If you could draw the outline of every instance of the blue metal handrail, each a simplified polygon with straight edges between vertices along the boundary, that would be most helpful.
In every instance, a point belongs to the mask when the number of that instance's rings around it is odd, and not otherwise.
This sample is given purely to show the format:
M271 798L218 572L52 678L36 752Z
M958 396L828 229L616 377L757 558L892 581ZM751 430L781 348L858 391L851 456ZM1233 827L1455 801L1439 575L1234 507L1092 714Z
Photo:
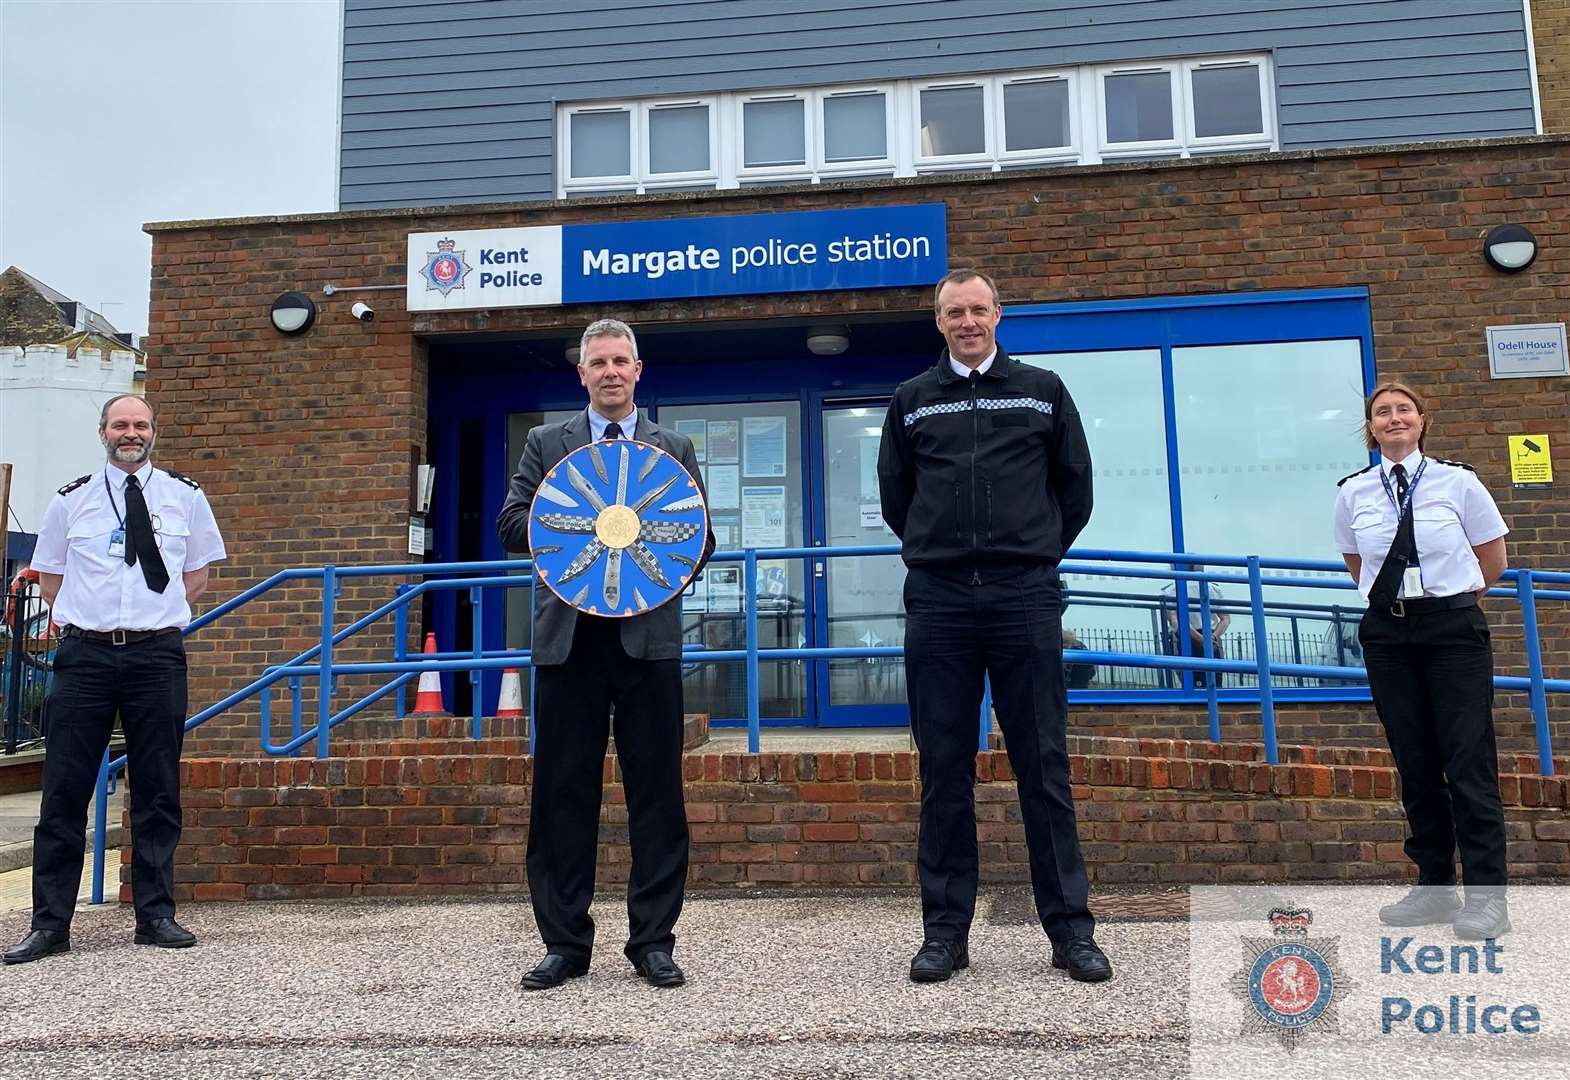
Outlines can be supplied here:
M530 652L481 648L485 589L536 587L529 559L482 562L319 567L283 570L193 620L184 633L191 634L289 581L320 581L322 593L320 642L282 664L269 666L251 683L185 721L186 731L259 694L261 746L270 755L291 755L314 741L317 758L328 758L330 730L391 694L398 694L400 716L404 686L423 672L466 671L476 684L482 671L533 666ZM1147 655L1076 649L1063 650L1065 662L1252 675L1257 678L1266 761L1278 763L1272 679L1277 676L1367 681L1361 668L1272 662L1267 645L1265 585L1355 590L1341 565L1321 561L1210 554L1074 549L1059 572L1122 577L1247 584L1254 635L1254 661L1215 659L1209 634L1203 635L1203 655L1190 657L1183 634L1181 655ZM903 646L764 648L759 646L756 569L759 556L772 560L895 556L897 545L751 549L715 553L712 562L743 562L746 647L729 650L684 647L683 660L744 663L745 669L749 752L759 752L761 739L759 664L771 661L903 657ZM1535 603L1540 599L1570 600L1570 590L1542 590L1537 584L1570 585L1570 573L1520 569L1502 575L1516 587L1491 589L1488 595L1515 596L1522 610L1528 676L1495 676L1495 688L1529 692L1542 774L1554 775L1546 694L1570 692L1570 680L1544 677ZM406 657L408 605L427 592L462 588L471 592L474 626L472 651ZM374 577L425 578L412 586L399 583L394 598L341 630L336 629L336 601L343 578ZM334 663L334 646L390 614L396 619L395 659L389 662ZM92 902L102 904L107 804L111 781L126 767L126 756L111 759L106 751L97 780ZM295 704L292 738L281 744L271 742L270 688L286 678L292 684ZM331 700L339 676L396 675L338 713ZM308 675L318 678L317 723L308 732L301 723L300 684ZM1207 696L1211 739L1220 741L1217 679L1209 679ZM990 730L989 694L985 695L977 743L985 748ZM482 736L480 693L473 694L472 738ZM1179 626L1188 623L1188 590L1176 589ZM1201 625L1211 626L1210 590L1200 589ZM1266 570L1333 574L1329 577L1265 576ZM1243 574L1212 573L1212 567L1240 568ZM1198 564L1206 570L1177 569Z

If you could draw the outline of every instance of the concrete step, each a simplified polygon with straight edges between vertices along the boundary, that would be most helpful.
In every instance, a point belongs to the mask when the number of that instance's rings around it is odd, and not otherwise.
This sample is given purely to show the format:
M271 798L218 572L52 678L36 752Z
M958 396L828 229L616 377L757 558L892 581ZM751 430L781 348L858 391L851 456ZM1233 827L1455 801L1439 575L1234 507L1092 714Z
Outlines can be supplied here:
M33 832L38 820L41 791L33 790L0 795L0 873L31 866L33 862ZM114 848L121 845L123 829L121 824L124 801L124 787L111 795L108 816L107 847ZM89 806L87 841L89 852L93 844L93 811Z

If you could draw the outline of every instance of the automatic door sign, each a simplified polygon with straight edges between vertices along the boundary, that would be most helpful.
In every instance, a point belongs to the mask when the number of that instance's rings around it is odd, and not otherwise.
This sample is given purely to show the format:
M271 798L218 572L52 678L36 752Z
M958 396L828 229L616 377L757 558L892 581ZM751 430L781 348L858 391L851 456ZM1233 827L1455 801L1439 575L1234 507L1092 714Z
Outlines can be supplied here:
M1508 439L1512 484L1517 487L1545 487L1551 485L1553 478L1548 435L1510 435Z
M676 597L690 581L701 557L708 528L708 512L701 490L677 459L655 446L630 440L598 441L573 451L547 473L534 498L529 514L529 541L538 578L564 602L587 614L627 618L656 608Z

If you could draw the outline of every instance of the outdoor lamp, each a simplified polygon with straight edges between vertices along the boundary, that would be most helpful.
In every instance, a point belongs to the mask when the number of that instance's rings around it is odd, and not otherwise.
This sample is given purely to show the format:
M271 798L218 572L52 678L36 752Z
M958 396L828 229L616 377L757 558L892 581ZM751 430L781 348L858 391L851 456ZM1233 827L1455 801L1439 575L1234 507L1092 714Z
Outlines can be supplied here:
M846 351L849 344L848 329L842 325L821 325L812 327L808 330L807 347L812 354L822 356L836 356Z
M1514 273L1523 270L1533 262L1537 253L1537 242L1532 233L1522 225L1506 224L1490 229L1485 239L1484 254L1486 261L1497 270L1507 273Z
M291 336L302 334L310 328L314 321L316 313L316 305L304 294L293 290L282 294L275 300L270 310L270 322L280 333Z

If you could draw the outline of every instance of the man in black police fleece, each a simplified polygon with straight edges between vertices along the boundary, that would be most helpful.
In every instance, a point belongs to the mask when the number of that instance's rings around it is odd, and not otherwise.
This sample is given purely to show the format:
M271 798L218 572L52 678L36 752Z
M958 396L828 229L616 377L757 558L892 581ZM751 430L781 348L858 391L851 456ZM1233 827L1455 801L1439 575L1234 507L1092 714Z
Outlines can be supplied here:
M682 986L685 975L673 958L674 927L683 904L689 837L683 799L683 709L680 602L675 600L636 616L615 619L581 613L544 587L536 589L532 646L538 711L526 863L531 903L548 955L520 979L524 990L548 990L587 972L596 928L590 915L610 711L614 705L615 741L626 794L632 864L628 886L629 939L623 951L641 976L654 987ZM702 483L694 446L688 437L655 424L634 405L634 390L642 369L633 332L624 322L606 318L589 325L581 340L578 374L589 396L588 407L565 422L532 429L496 526L507 551L527 550L529 508L547 473L569 453L593 441L629 438L655 445L677 459L698 484ZM695 575L714 550L711 530Z
M879 463L883 517L902 542L907 567L905 660L912 729L920 755L921 803L918 857L925 941L910 965L911 980L941 982L969 964L967 941L977 894L978 860L974 797L979 708L986 676L1019 790L1037 913L1051 943L1051 963L1081 982L1110 979L1112 966L1094 941L1086 871L1079 846L1068 770L1058 562L1088 521L1092 505L1092 470L1086 439L1073 401L1057 374L1012 360L994 339L1001 312L994 282L973 270L955 270L940 280L935 291L936 323L949 345L935 367L897 387L884 425Z

